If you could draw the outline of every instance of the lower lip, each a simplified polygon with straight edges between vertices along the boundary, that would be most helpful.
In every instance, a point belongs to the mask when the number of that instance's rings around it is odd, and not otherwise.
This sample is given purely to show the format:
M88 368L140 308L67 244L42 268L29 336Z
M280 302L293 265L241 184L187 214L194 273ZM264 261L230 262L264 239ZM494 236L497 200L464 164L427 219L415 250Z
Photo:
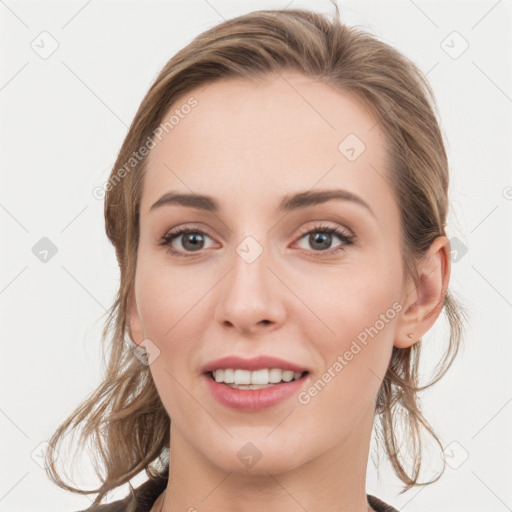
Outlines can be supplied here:
M224 384L216 382L208 373L203 376L206 380L207 385L213 396L220 403L228 407L242 411L256 411L272 407L282 402L293 395L296 395L309 379L310 374L308 373L300 379L284 383L277 384L271 387L253 390L232 388Z

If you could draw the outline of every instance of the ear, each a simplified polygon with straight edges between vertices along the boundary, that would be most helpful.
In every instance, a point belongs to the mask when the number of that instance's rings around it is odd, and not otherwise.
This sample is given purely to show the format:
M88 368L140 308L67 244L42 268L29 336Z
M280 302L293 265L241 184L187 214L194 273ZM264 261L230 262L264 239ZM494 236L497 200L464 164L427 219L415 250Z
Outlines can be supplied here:
M418 276L418 282L409 279L404 287L401 302L403 306L397 325L395 336L394 346L398 348L408 348L421 339L432 326L438 317L442 310L448 287L451 268L450 251L450 242L446 236L440 236L434 240L426 254L417 264Z
M127 311L127 323L129 335L132 342L136 345L140 345L145 338L144 331L140 317L137 307L134 289L133 287L130 293L129 292Z

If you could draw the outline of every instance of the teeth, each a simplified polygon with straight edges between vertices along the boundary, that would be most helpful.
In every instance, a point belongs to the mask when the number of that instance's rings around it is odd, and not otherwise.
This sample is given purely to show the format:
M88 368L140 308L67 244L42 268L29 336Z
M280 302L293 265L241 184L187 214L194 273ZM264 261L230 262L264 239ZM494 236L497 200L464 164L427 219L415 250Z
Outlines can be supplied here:
M236 386L241 385L253 385L269 387L268 384L275 384L282 381L287 382L299 379L303 372L295 372L287 370L275 369L262 369L253 371L238 369L219 369L212 372L214 380L221 383L232 384ZM257 389L257 387L250 387L247 389Z
M223 382L226 383L234 383L234 375L235 373L233 369L224 369L223 372Z
M234 371L234 383L237 384L251 384L251 372L249 371L237 369L235 370Z
M253 384L258 384L262 385L265 384L269 384L269 370L265 369L260 369L262 370L258 370L250 372L250 383ZM235 380L236 382L236 377Z

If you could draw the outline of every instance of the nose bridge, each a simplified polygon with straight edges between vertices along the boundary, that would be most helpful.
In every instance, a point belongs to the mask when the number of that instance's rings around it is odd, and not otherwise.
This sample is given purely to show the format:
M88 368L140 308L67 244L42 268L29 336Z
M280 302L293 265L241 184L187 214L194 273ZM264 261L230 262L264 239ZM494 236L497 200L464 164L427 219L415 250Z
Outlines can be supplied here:
M266 265L272 267L272 251L257 240L251 236L246 236L235 248L232 257L232 268L222 289L217 309L218 320L222 323L228 322L239 329L247 331L256 328L257 325L280 322L284 314L284 306L280 297L280 287L275 283L276 279Z
M254 237L250 236L244 239L235 249L235 253L233 256L233 268L230 283L230 287L229 296L236 299L240 305L248 302L254 306L259 305L269 302L270 297L268 293L268 274L270 273L266 266L269 262L270 251L265 249Z

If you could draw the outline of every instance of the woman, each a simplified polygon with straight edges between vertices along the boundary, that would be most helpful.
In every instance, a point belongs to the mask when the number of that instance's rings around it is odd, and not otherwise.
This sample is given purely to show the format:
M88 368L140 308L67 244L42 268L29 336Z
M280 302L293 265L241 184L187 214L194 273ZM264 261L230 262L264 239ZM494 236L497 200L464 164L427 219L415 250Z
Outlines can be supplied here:
M405 490L420 484L422 426L443 447L418 407L417 392L439 380L454 359L461 340L462 312L449 292L450 246L445 230L448 201L448 164L430 87L418 69L400 53L365 32L341 24L337 5L334 19L302 10L258 11L225 22L200 35L167 63L141 103L106 186L105 211L106 231L115 248L121 274L118 297L111 309L104 335L112 331L112 346L106 379L54 434L49 444L56 449L68 431L83 427L79 444L93 441L104 469L101 487L88 492L66 484L55 468L52 449L47 456L50 477L61 487L80 493L99 492L90 510L168 512L178 510L297 510L391 511L396 509L364 491L373 426ZM418 371L421 341L444 309L451 326L448 348L436 375L428 385L419 386ZM150 478L122 501L99 505L108 492L130 481L144 469Z

